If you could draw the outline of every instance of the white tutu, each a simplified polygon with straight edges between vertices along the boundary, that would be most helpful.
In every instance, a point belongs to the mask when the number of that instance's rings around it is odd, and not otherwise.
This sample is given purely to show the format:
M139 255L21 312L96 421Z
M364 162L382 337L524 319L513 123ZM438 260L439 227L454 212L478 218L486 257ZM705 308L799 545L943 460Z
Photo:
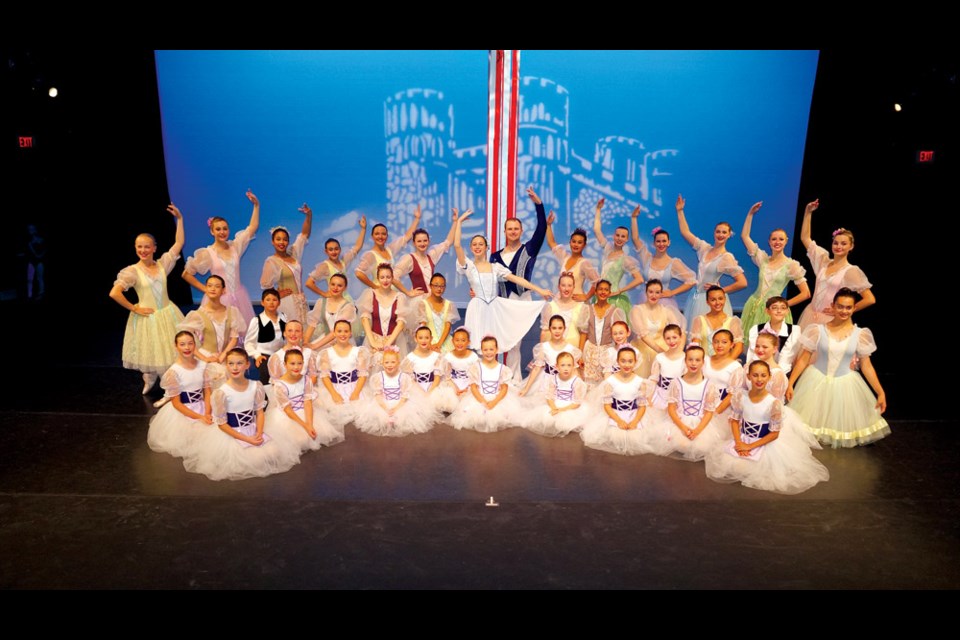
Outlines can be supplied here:
M440 417L431 403L426 402L421 390L408 374L402 373L392 380L383 374L374 374L364 392L364 399L356 408L354 424L360 431L373 435L396 437L424 433L431 430ZM389 394L384 392L384 387L396 389L399 384L400 398L406 398L406 402L391 417L377 399L382 398L390 407L398 405L401 399L392 400L387 398Z
M313 427L317 434L316 438L311 438L305 429L297 422L293 420L279 407L273 406L266 411L265 433L269 433L277 438L286 438L292 440L301 452L309 450L317 450L324 446L331 446L343 442L345 438L343 428L337 428L329 421L323 411L313 410ZM300 418L304 418L304 410L300 409L295 411Z
M652 433L649 425L653 422L650 408L647 408L636 429L628 430L621 429L606 413L602 407L599 413L595 413L593 418L580 434L585 446L596 449L622 455L640 455L654 452L650 444ZM636 410L616 411L622 419L628 422L634 418Z
M564 436L572 432L578 432L585 427L592 417L592 411L584 403L577 409L562 411L552 416L550 407L541 401L541 405L534 407L529 407L520 414L517 421L518 425L540 435L551 437Z
M199 420L190 418L179 412L172 402L167 402L150 421L147 436L147 442L152 451L168 453L175 457L183 457L190 454L194 448L197 437L206 430L213 429L220 431L215 425L209 425ZM202 401L197 403L191 403L184 405L200 414L204 414L204 406Z
M518 426L518 418L521 414L522 408L515 391L510 390L507 394L493 409L489 409L478 402L470 391L462 397L459 407L450 416L450 423L457 430L469 429L484 433L490 433Z
M323 382L317 385L317 398L314 403L314 415L319 411L324 413L331 424L342 431L346 425L355 420L357 408L363 401L363 395L355 401L351 402L350 397L356 387L356 382L340 384L332 384L344 402L336 404Z
M691 440L674 424L667 412L663 412L650 426L650 438L649 443L653 452L659 455L670 456L689 461L699 461L704 459L709 452L722 446L727 440L732 439L729 422L715 415L704 429L695 439ZM689 429L695 429L700 425L701 417L680 415L680 419Z
M183 465L188 472L206 475L210 480L237 480L254 477L263 477L287 471L300 462L300 448L289 434L264 427L265 442L259 446L254 446L232 437L215 425L202 431L189 455L184 456ZM252 427L246 435L253 435L256 429Z
M706 459L706 475L713 480L723 482L740 482L746 487L786 494L795 494L803 492L820 482L829 480L829 472L813 455L802 434L798 432L797 425L784 421L777 439L751 451L752 456L742 457L736 452L732 441L709 453Z
M433 392L435 406L438 411L446 413L451 413L455 411L459 405L462 396L457 394L458 387L455 381L449 380L444 380ZM468 387L470 381L466 381ZM466 390L466 394L471 393Z

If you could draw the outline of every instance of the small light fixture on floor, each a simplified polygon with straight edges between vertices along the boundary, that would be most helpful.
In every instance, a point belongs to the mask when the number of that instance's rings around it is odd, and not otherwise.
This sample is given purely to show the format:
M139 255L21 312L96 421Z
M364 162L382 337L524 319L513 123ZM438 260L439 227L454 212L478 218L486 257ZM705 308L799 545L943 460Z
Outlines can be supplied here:
M485 506L490 507L498 507L499 503L495 501L493 496L490 496L488 500L485 504Z

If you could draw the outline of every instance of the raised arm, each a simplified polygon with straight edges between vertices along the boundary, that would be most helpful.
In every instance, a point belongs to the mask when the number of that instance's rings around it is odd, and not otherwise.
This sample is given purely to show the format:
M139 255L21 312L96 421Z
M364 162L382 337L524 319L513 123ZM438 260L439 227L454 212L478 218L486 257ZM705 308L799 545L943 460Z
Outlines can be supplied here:
M546 239L549 247L553 250L557 245L553 231L552 226L556 218L555 213L551 210L550 214L546 219Z
M454 234L453 239L453 243L455 250L458 264L467 265L465 253L462 246L462 222L473 213L472 209L468 209L460 216L458 210L454 208L453 211L454 220L453 227Z
M811 231L811 221L813 212L817 210L819 206L819 201L818 199L807 204L805 208L801 226L800 237L804 247L809 250L809 246L812 242Z
M179 255L183 247L185 240L183 217L178 208L171 202L167 207L167 211L171 213L176 219L176 230L174 243L171 247L169 252L173 255Z
M309 238L312 230L312 210L305 202L298 210L305 215L304 221L301 229L301 233L304 237Z
M507 280L536 292L546 299L552 298L553 293L546 289L539 287L522 277L510 273L502 276Z
M751 240L750 234L753 217L762 206L762 201L756 203L751 207L746 216L741 232L741 239L747 250L748 255L753 255L757 249L757 244Z
M528 253L532 257L536 257L539 253L544 240L547 226L547 220L544 206L541 200L534 191L532 187L528 187L527 193L535 205L537 220L537 224L531 238L526 244Z
M359 222L360 232L354 246L352 252L353 256L359 255L365 241L365 237L367 226L367 220L365 215L361 215ZM341 256L341 260L344 264L344 269L347 266L343 256Z
M251 217L247 229L248 232L251 237L258 231L260 222L260 203L257 197L248 189L245 195L253 205Z
M635 249L642 254L646 246L640 236L639 229L638 218L641 211L641 206L637 205L631 213L631 236Z
M595 209L594 224L593 229L600 248L605 248L607 244L607 240L602 232L601 211L605 202L605 199L601 197L598 201Z
M453 209L453 211L450 228L447 235L445 239L445 243L452 244L454 235L458 217L458 213L456 209Z
M686 219L684 210L685 206L685 201L681 194L679 194L675 205L678 217L678 224L682 236L692 247L696 248L697 238L691 231Z
M414 233L419 227L421 216L422 214L420 205L418 204L414 212L414 216L411 224L402 237L403 239L402 245L406 245L411 240Z

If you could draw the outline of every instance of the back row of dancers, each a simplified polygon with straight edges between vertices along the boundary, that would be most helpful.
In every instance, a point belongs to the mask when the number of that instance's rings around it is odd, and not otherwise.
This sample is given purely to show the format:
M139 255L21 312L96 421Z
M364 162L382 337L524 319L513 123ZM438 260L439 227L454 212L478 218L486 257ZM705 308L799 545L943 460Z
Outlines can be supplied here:
M790 398L795 380L803 373L792 406L803 407L805 395L837 395L836 411L824 402L809 403L818 420L802 416L812 433L835 446L851 446L879 438L890 431L879 414L885 407L885 397L868 358L875 348L868 330L855 328L849 316L873 301L865 275L846 261L854 238L843 228L834 233L833 259L810 239L810 220L819 203L806 206L801 234L818 276L813 300L796 327L789 324L789 307L809 297L802 266L782 254L787 235L780 229L771 233L769 256L749 239L750 224L761 203L750 208L742 236L760 271L760 285L739 319L730 314L726 293L747 286L742 270L724 247L732 229L725 222L717 225L712 246L694 237L685 222L683 197L676 200L680 230L701 256L696 280L680 261L667 255L669 236L662 228L654 231L656 254L647 254L636 230L637 209L631 221L643 264L626 255L627 229L618 227L610 244L599 229L602 200L597 204L595 232L606 251L602 272L596 273L582 255L584 233L575 231L568 254L552 237L552 214L547 218L537 195L528 189L562 269L556 294L533 285L525 276L532 271L541 224L527 243L518 242L523 229L515 219L505 223L507 246L488 261L486 239L475 235L468 244L473 260L468 260L461 244L461 224L471 212L455 213L446 241L431 248L428 232L410 227L417 251L390 265L397 248L386 247L387 229L377 224L372 233L376 247L362 257L356 276L372 285L354 305L345 294L348 262L360 252L363 239L342 259L336 239L326 242L328 259L314 270L306 286L328 281L314 310L306 314L305 303L284 307L284 300L298 296L299 259L310 230L311 211L304 205L305 223L293 246L294 255L287 254L288 233L280 228L272 232L276 253L266 261L263 284L274 277L277 286L263 292L264 312L245 323L227 277L215 275L202 284L206 299L184 320L166 298L165 278L183 244L182 216L173 204L168 208L179 222L175 246L154 263L156 245L151 236L137 236L139 263L122 270L110 295L131 312L124 344L124 365L145 371L145 392L164 365L145 362L147 355L161 357L163 342L171 345L178 326L193 334L197 358L212 365L207 387L229 388L233 378L221 372L242 335L246 352L262 370L262 380L289 375L283 359L291 351L300 351L306 379L319 375L324 389L334 370L354 380L380 374L380 391L371 383L369 391L381 396L395 359L397 376L431 377L438 389L457 384L441 385L442 367L416 362L416 358L436 361L458 351L453 325L460 319L454 306L443 298L445 280L434 267L452 241L457 254L457 267L469 280L474 296L468 305L460 340L485 356L492 349L492 359L515 346L539 315L543 332L527 381L518 385L513 375L505 377L499 405L512 396L525 401L549 391L537 379L568 383L557 361L572 358L577 380L600 389L616 381L620 356L628 346L634 356L629 375L667 389L678 375L660 377L664 368L691 370L681 346L686 342L705 350L709 370L727 371L724 390L738 365L747 326L748 362L757 359L768 334L777 338L776 370L791 375L780 396ZM207 259L207 267L231 265L236 287L239 255L256 230L260 208L254 195L247 192L255 207L250 226L231 243L226 220L211 219L211 232L217 241L189 259L183 276L200 284L190 264ZM323 357L346 357L342 351L363 335L367 371L323 368ZM412 405L450 411L454 426L472 423L458 414L496 425L481 405L458 411L447 401ZM687 307L695 314L688 328L672 297L696 285ZM644 282L641 270L661 277L646 280L644 301L631 307L623 292ZM857 401L874 414L850 415L850 386L835 384L838 379L857 384ZM833 302L831 291L854 284L848 311L839 309L849 297ZM470 389L494 388L493 382L464 374L473 383L459 388L461 397ZM779 296L789 279L797 282L800 294L788 300ZM122 291L135 285L141 303L152 299L154 305L128 303ZM327 418L343 427L343 412L330 405ZM681 336L671 348L665 328L676 324ZM878 395L876 402L859 375L845 376L858 367ZM394 278L408 268L412 286L407 290ZM760 322L743 323L749 311L761 306ZM629 429L607 416L620 431L635 431L640 419ZM407 334L418 346L405 356ZM553 301L530 301L528 290ZM719 283L722 274L734 280L725 289ZM415 431L430 422L429 416L420 416ZM679 273L682 285L673 290L667 289ZM469 397L483 405L494 399L479 400L474 390ZM175 402L170 408L193 420ZM816 389L810 371L821 373ZM511 368L498 365L498 379ZM586 423L577 424L588 443ZM626 273L634 280L619 287ZM176 359L184 358L178 341ZM519 374L516 358L508 361ZM346 343L339 343L338 325ZM640 429L649 437L655 429Z

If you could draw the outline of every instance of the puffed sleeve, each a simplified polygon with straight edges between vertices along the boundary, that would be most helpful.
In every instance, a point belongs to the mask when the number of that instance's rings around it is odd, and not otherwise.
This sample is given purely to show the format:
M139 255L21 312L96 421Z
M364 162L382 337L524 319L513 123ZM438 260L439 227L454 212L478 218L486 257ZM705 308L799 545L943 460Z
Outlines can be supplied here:
M694 242L692 246L697 255L699 260L703 261L704 257L709 251L713 247L710 244L695 236L694 237Z
M600 353L599 362L602 372L606 375L613 373L615 364L616 364L618 352L612 344L609 348L602 348Z
M427 253L436 265L442 257L447 253L452 243L445 240L443 242L436 244L428 249Z
M748 389L747 376L748 365L745 365L733 371L728 382L727 387L728 392L732 394L735 390L742 389Z
M313 307L308 313L306 319L306 327L319 327L322 317L322 300L318 300ZM314 340L321 336L314 335L310 337Z
M373 396L382 395L383 391L383 383L381 375L376 375L371 377L369 382L367 386L368 386Z
M590 305L584 304L584 310L578 318L576 324L578 332L583 333L587 333L589 329L589 324L593 311Z
M365 289L356 303L357 308L360 314L361 319L366 318L372 321L372 310L374 302L374 293L372 289L368 288Z
M702 339L703 333L703 315L696 317L693 321L688 339L688 344L696 343L699 344Z
M554 315L552 305L548 303L544 305L541 314L541 325L540 327L541 331L548 331L550 318Z
M228 320L227 335L228 338L239 338L241 334L245 334L247 328L237 307L232 305L228 307L227 316Z
M190 331L194 336L197 344L202 343L204 327L203 319L198 311L194 310L189 312L177 326L177 331Z
M532 359L528 368L533 369L531 368L537 367L544 368L545 366L544 351L542 343L537 343L533 348L532 355Z
M267 366L269 374L271 378L278 378L283 376L285 372L283 357L285 350L281 349L276 352L269 357Z
M226 370L224 366L218 363L205 363L203 374L203 388L209 388L213 390L220 388L226 381Z
M180 257L180 253L172 253L168 251L161 255L158 261L166 274L169 274Z
M778 368L773 370L771 378L768 384L768 389L771 394L781 400L783 399L789 384L788 379L784 371Z
M360 249L355 246L354 245L344 253L341 253L340 258L345 270L348 268L350 263L356 258L359 253Z
M413 309L411 307L412 303L410 298L404 294L398 293L396 296L397 305L396 309L397 323L403 322L404 326L407 325Z
M744 390L739 388L731 389L730 394L731 401L730 405L731 409L731 417L738 421L742 420L742 403L743 394L748 393Z
M556 379L554 376L550 376L547 381L547 385L544 397L545 400L556 400L556 394L557 388Z
M583 404L586 400L587 393L589 392L589 388L585 382L579 377L575 375L573 386L573 402L577 404Z
M638 394L636 399L638 406L645 407L649 407L649 400L651 396L650 385L648 381L642 378L638 388Z
M323 261L316 264L313 270L308 277L313 279L318 282L324 281L330 276L330 268L327 261Z
M791 281L798 286L802 283L807 282L805 277L806 271L798 261L790 258L788 265L787 274Z
M614 323L619 322L626 322L626 316L623 310L619 307L614 307L610 313L609 321L611 328ZM629 325L628 328L629 331Z
M574 358L575 362L579 362L582 356L582 352L579 348L572 346L568 346L563 350L570 353Z
M639 261L642 267L642 274L645 279L649 279L649 270L653 257L645 241L641 237L638 242L634 244L639 256Z
M732 317L729 329L734 337L734 343L744 343L744 336L741 319L737 316Z
M862 357L871 355L876 351L877 347L872 333L869 329L861 328L858 338L858 343L856 351L858 356Z
M192 275L208 273L211 267L210 247L201 247L196 250L193 256L187 259L184 268L184 272Z
M369 377L369 373L371 356L371 351L365 347L358 347L357 362L356 366L358 373L358 377Z
M720 273L730 276L735 276L744 273L743 268L739 266L735 256L729 252L725 252L719 261L717 266Z
M356 307L352 302L346 301L339 309L337 313L337 320L345 320L353 324L356 322L358 316Z
M671 275L673 279L681 280L683 284L696 284L696 273L686 265L683 261L678 258L672 258L671 267ZM667 283L662 283L666 286L667 286Z
M651 364L650 374L648 379L655 383L659 383L659 380L661 368L660 362L658 358L654 357Z
M232 246L236 249L238 257L242 256L246 250L249 244L256 236L248 230L250 229L243 229L235 235L234 239L232 242Z
M491 263L492 270L497 281L503 281L507 276L513 273L506 267L499 263Z
M302 233L299 232L292 246L290 247L289 252L296 261L301 262L302 255L310 239Z
M419 394L422 390L418 384L415 381L412 375L408 373L401 372L399 382L401 394L401 398L409 400L411 392Z
M262 383L258 381L254 381L255 386L254 401L254 410L258 411L263 409L267 406L267 401L265 389Z
M125 291L136 284L138 278L137 275L135 266L131 265L122 269L118 274L113 286L120 286Z
M821 326L818 324L812 324L804 329L800 339L800 344L801 348L816 354L821 334Z
M670 383L667 392L667 396L666 400L668 404L680 404L681 401L682 391L679 381L675 378Z
M623 262L624 268L626 272L640 271L642 276L642 271L640 263L637 259L631 256L624 254Z
M461 317L457 308L456 305L449 301L447 305L447 311L445 321L449 322L453 325L461 320Z
M500 385L509 385L513 378L513 372L511 368L505 365L501 367L499 381Z
M807 249L807 255L810 262L813 267L815 273L819 276L822 270L826 268L830 260L828 251L825 249L818 246L816 242L811 240L811 241Z
M278 259L273 256L269 256L264 263L260 279L260 286L262 289L271 288L275 288L280 279L283 263Z
M170 367L165 371L160 380L160 385L164 392L164 396L170 398L177 396L181 391L181 384L178 376L177 371L174 367Z
M772 404L770 410L770 415L769 428L770 432L780 432L782 424L783 403L777 398Z
M304 376L304 400L312 400L316 399L317 395L316 391L312 382L309 376Z
M551 250L554 256L558 261L560 265L561 271L563 271L566 260L570 257L570 254L562 244L556 244Z
M601 394L602 404L607 405L612 405L613 401L613 390L612 385L608 382L604 382L601 387Z
M318 355L317 365L318 375L321 377L329 377L331 370L329 354L331 348L327 348L320 351Z
M720 402L720 393L716 386L708 380L706 383L706 390L704 402L704 411L716 412L715 411Z
M211 394L211 410L213 419L215 424L220 425L227 423L226 399L224 391L221 389L216 389Z
M859 293L871 288L872 286L864 272L857 266L852 266L844 272L842 285Z
M400 364L400 371L404 373L411 374L414 370L414 365L409 352L403 359Z
M406 254L396 261L393 271L394 271L394 278L398 279L408 274L412 271L413 263L413 259L412 254Z
M767 253L755 243L752 246L752 253L750 249L747 249L747 254L752 260L754 264L762 270L769 259L769 257Z
M372 250L369 250L362 255L354 274L364 273L371 281L376 282L375 270L379 260Z
M581 269L584 276L584 280L595 284L601 278L600 274L593 263L586 258L583 258L582 263L583 265Z
M277 382L273 384L274 390L274 398L277 404L278 409L282 411L286 409L290 404L288 387L283 382Z
M387 247L390 251L394 255L401 251L410 241L410 240L405 239L402 235L388 244Z
M649 332L644 319L644 313L642 309L645 305L642 303L632 306L629 317L629 321L633 331L640 338L645 337Z

